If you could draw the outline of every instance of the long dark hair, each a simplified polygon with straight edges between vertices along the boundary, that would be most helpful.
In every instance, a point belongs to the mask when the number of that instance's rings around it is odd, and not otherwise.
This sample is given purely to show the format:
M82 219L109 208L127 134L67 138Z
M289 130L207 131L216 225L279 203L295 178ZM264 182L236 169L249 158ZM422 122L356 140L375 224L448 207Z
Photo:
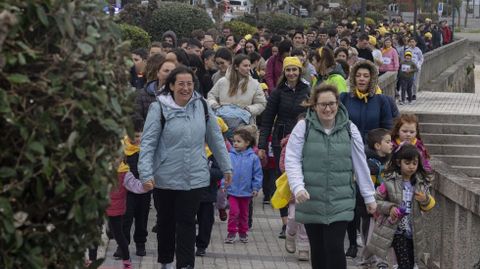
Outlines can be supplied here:
M418 167L416 173L421 175L424 179L428 179L429 173L425 170L423 166L422 157L420 153L416 147L407 142L400 144L393 154L391 159L388 164L385 173L386 176L391 175L395 173L401 174L401 168L400 164L401 160L407 160L412 161L416 159L418 162ZM415 184L416 177L412 177L412 184Z
M194 76L195 78L194 72L189 68L185 66L181 65L180 66L171 71L165 82L165 86L161 93L161 94L165 95L172 94L173 92L170 87L170 84L175 84L177 76L180 74L190 74L192 77L192 83L194 80Z

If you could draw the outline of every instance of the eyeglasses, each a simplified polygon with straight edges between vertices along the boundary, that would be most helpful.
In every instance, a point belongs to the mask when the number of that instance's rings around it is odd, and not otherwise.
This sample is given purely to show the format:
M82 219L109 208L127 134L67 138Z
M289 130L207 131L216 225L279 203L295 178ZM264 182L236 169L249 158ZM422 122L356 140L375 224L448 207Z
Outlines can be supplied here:
M325 110L326 110L327 107L330 107L330 109L336 108L336 107L338 103L338 102L334 101L336 102L320 103L316 103L317 108L319 108Z
M184 82L186 81L177 81L175 84L183 88L186 87L193 87L193 85L194 85L192 81Z

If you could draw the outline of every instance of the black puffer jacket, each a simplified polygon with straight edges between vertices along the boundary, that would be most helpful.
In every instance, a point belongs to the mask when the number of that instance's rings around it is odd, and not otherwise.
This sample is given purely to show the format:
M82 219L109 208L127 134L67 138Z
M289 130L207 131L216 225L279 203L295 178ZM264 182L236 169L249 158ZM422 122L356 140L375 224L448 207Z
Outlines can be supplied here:
M290 134L296 124L298 115L306 111L306 109L300 105L310 96L310 87L301 80L297 85L294 91L285 84L278 87L272 93L268 100L266 108L262 116L262 124L260 130L259 144L258 149L267 149L268 145L268 137L270 136L273 126L272 145L275 146L279 146L282 138Z
M158 81L156 80L148 83L144 88L140 89L138 89L136 93L135 104L135 119L140 119L144 122L145 122L148 112L150 104L156 100L157 91L158 87Z

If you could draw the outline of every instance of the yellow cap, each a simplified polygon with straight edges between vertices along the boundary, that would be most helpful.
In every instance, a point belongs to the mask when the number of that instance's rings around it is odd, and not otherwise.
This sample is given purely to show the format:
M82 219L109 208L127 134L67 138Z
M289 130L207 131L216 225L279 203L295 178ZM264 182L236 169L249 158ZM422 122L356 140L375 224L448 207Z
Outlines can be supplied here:
M247 41L251 39L252 39L252 35L250 34L248 34L244 36L245 40L247 40Z
M356 25L358 23L356 21L352 21L351 23L352 25Z
M224 133L228 131L228 127L227 125L221 117L217 117L217 123L220 128L221 132Z
M412 57L413 56L411 52L410 51L406 51L408 52L405 52L404 56L408 56Z
M370 35L369 36L369 43L374 46L377 44L377 40L374 36Z
M283 63L283 69L284 69L288 66L295 66L301 68L303 67L301 62L300 62L299 58L295 57L285 57Z
M384 27L382 27L384 26L380 27L377 29L380 35L383 36L389 31Z
M427 32L424 34L425 38L430 39L432 38L432 34L429 32Z

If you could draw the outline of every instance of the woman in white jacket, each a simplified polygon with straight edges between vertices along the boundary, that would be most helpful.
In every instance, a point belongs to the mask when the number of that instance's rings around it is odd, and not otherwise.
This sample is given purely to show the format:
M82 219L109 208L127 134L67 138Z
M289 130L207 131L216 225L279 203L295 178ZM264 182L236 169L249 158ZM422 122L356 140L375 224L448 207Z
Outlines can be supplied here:
M210 106L215 110L219 109L221 106L230 105L235 105L249 112L250 114L250 123L255 123L255 117L262 113L266 106L267 101L259 82L250 76L250 62L249 57L243 54L240 54L234 57L232 66L230 67L225 76L217 81L209 93L207 99Z

